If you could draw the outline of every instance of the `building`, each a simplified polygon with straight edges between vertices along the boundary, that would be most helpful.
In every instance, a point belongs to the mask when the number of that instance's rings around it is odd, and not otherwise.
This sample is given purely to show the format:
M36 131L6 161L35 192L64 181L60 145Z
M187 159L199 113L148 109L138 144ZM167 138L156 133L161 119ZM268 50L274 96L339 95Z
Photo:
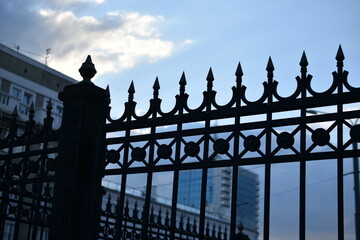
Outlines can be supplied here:
M103 197L102 207L101 222L102 229L100 234L100 238L109 239L113 239L115 230L117 212L116 214L117 205L117 201L120 191L120 184L103 179L101 184L106 192ZM166 234L166 229L169 229L170 225L170 217L172 201L169 199L157 195L156 188L153 188L151 200L151 209L149 217L150 231L156 239L168 239L169 230ZM119 210L124 213L124 218L127 218L123 222L131 231L140 232L141 230L141 224L139 224L142 214L145 197L145 191L126 187L125 194L126 205L124 209ZM192 207L179 203L177 204L176 219L176 236L182 239L193 239L193 233L199 233L199 218L200 212L199 208ZM210 237L214 237L220 240L219 235L223 239L228 239L229 235L229 221L208 212L205 216L205 220L206 224L204 233Z
M237 224L238 226L242 225L244 233L252 240L258 239L258 202L259 182L257 174L243 168L239 167L237 198ZM231 192L232 170L228 168L214 168L208 170L208 176L206 196L206 212L226 221L230 222ZM200 208L202 169L197 169L195 170L191 170L181 171L179 175L179 196L178 203L199 209Z
M46 107L50 99L52 103L52 111L54 120L53 127L58 128L61 123L61 117L63 108L61 103L58 99L58 93L67 85L77 83L77 81L59 72L24 55L5 46L0 43L0 108L3 120L6 124L6 120L10 118L15 108L17 109L19 123L24 122L28 119L28 112L32 103L34 105L35 115L34 119L37 123L41 124L46 115Z

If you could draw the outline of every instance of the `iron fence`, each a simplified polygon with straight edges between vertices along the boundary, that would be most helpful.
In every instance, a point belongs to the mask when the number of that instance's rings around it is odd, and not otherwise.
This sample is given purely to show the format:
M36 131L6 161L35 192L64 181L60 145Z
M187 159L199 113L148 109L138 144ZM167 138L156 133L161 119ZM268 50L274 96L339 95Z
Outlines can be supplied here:
M184 73L181 77L175 105L169 112L162 111L159 79L154 80L153 94L148 111L140 117L136 112L135 87L131 82L123 115L118 120L110 117L110 89L103 90L89 81L97 73L89 56L80 69L84 81L66 88L58 97L64 102L63 124L59 130L52 130L51 103L48 107L42 130L35 126L33 106L29 110L29 119L21 130L16 120L17 114L15 109L5 137L0 140L1 153L0 158L0 236L6 239L8 232L13 232L12 239L47 239L50 230L50 239L249 239L242 231L242 226L237 215L239 166L260 165L265 167L263 218L263 239L270 239L270 196L272 165L278 163L299 162L299 239L306 239L306 166L308 162L335 159L337 164L337 239L344 239L344 160L359 157L359 151L351 146L360 141L360 124L353 125L351 121L360 117L358 106L347 108L351 104L360 103L360 89L350 85L347 78L349 73L343 69L344 56L340 46L336 56L337 68L327 90L317 93L312 87L312 76L306 72L308 63L304 52L300 62L300 76L296 77L295 90L290 96L284 97L278 93L278 82L274 80L274 67L270 57L266 68L268 80L263 83L263 95L256 101L249 101L246 87L242 83L243 72L239 63L235 74L236 80L229 103L218 105L216 92L213 88L214 77L211 68L206 78L207 88L203 95L203 100L197 108L189 108L189 96L186 92L186 78ZM210 168L231 168L231 204L228 228L207 222L206 197ZM201 173L200 208L196 219L179 213L179 176L182 171L199 169ZM155 207L152 203L154 174L168 172L172 174L171 202L168 212ZM126 198L127 181L135 174L145 174L145 190L141 208L135 203L131 205ZM117 176L121 183L116 201L102 190L101 179L107 176ZM311 115L310 112L323 107L331 107L335 109L328 113ZM262 116L251 120L246 119L254 116Z

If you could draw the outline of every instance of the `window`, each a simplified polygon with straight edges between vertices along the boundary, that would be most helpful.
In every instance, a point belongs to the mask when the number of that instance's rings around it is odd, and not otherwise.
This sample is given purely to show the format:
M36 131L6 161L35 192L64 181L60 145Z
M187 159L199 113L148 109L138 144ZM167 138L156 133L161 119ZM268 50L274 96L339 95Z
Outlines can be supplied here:
M24 114L28 114L29 108L31 104L33 101L33 94L32 94L28 92L24 92L21 103L19 108L20 112L20 113Z
M29 92L24 92L22 103L27 105L31 105L31 104L33 101L33 94L27 93Z
M21 99L21 90L19 88L13 87L12 86L11 95L12 96L18 99Z

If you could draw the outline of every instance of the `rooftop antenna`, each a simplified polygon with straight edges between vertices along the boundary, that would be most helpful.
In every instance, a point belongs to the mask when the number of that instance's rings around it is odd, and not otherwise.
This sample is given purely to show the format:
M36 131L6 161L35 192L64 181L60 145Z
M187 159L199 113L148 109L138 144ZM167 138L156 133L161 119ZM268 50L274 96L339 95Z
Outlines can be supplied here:
M47 66L47 62L49 61L47 61L51 52L51 48L47 48L49 49L46 49L45 61L45 65Z
M14 46L17 52L18 53L19 53L20 47L20 45L18 44Z

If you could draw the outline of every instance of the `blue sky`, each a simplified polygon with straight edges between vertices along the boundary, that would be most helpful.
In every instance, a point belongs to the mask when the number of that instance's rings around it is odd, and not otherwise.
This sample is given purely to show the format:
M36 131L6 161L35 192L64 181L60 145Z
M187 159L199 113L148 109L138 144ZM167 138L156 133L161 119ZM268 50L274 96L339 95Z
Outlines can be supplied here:
M163 108L169 110L174 104L174 97L178 91L178 83L184 70L187 78L187 91L190 95L191 106L195 107L201 101L202 93L206 88L205 78L211 66L215 77L214 88L218 93L218 101L223 104L230 98L231 88L235 82L234 72L240 60L244 73L243 82L248 88L248 97L254 100L262 94L262 82L266 80L266 63L271 55L275 68L275 79L279 81L280 93L289 96L295 88L295 78L299 73L299 63L302 52L306 51L309 64L308 71L314 76L313 85L316 90L324 90L331 85L332 73L336 68L335 54L340 43L345 55L345 69L350 72L349 81L356 86L360 86L360 2L356 0L312 0L298 1L278 0L268 1L264 0L252 1L248 0L208 1L192 0L176 1L154 0L145 1L135 0L0 0L0 43L11 47L20 46L20 52L44 63L46 48L52 48L47 64L51 67L80 80L77 70L90 53L98 71L94 80L96 84L102 87L110 86L112 102L112 116L119 116L122 112L124 103L127 99L127 90L132 80L135 84L135 99L138 103L138 112L147 111L148 101L152 96L152 86L157 75L160 82L160 96L163 100ZM272 239L297 239L297 221L290 225L281 213L294 209L285 204L297 199L296 190L271 203L279 216L275 215L272 227ZM336 227L332 218L325 215L327 209L332 209L333 200L322 204L318 203L321 199L316 198L312 200L319 207L316 220L313 224L319 228L309 226L312 235L307 239L337 239L333 234ZM333 172L319 170L333 169L330 163L324 165L329 167L318 166L317 174L309 175L314 182L333 177ZM272 189L274 193L296 187L298 182L288 182L287 186L282 185L283 180L279 177ZM281 177L290 178L295 174L288 170L293 168L288 166L279 170ZM333 189L331 180L318 185L320 189ZM324 198L331 198L331 191L324 191ZM347 196L351 205L352 191L347 191ZM351 184L351 178L346 176L346 181ZM351 233L351 225L347 231Z

